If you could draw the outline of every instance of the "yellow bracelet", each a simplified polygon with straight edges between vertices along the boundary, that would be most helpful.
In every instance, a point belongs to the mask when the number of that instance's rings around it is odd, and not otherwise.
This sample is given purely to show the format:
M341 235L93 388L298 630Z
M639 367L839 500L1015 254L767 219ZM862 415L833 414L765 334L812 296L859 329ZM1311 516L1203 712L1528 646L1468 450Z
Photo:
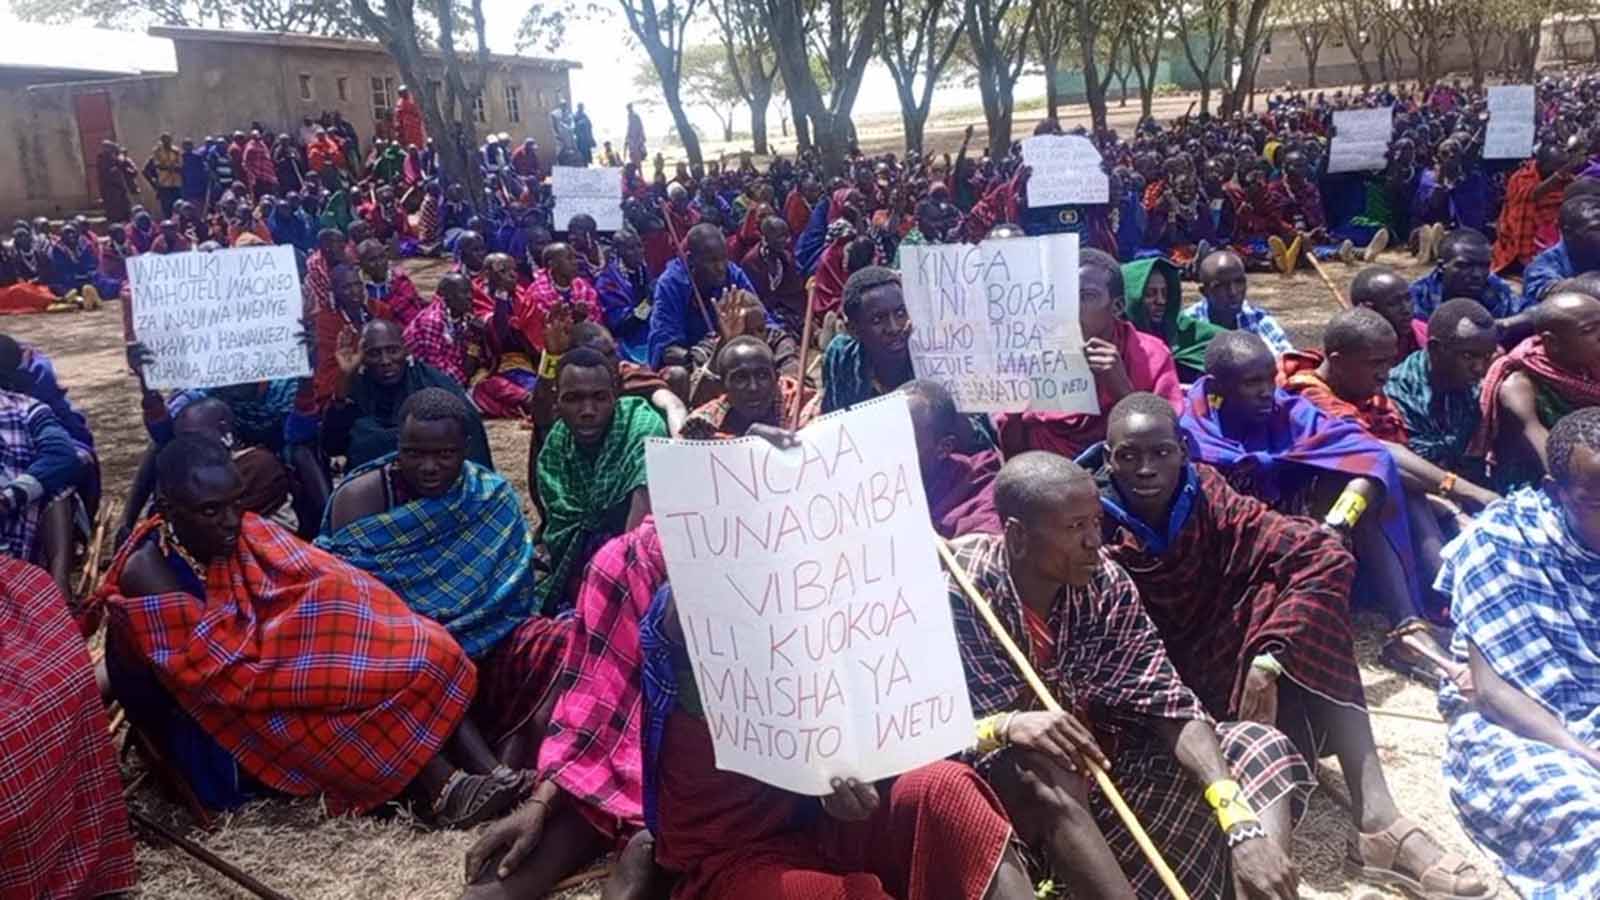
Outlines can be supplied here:
M1337 499L1325 517L1325 522L1332 525L1342 525L1347 528L1354 528L1367 507L1367 501L1365 497L1358 493L1346 489Z
M561 355L552 354L547 351L542 353L541 358L541 363L538 372L539 379L554 379L556 376Z
M1242 823L1258 821L1256 814L1242 796L1242 790L1238 783L1231 779L1220 779L1206 788L1204 794L1205 798L1216 814L1220 828L1225 832L1230 831L1234 826Z
M1001 722L1009 718L1008 714L1001 713L979 720L976 724L977 741L974 749L981 754L987 754L999 749L1004 745Z

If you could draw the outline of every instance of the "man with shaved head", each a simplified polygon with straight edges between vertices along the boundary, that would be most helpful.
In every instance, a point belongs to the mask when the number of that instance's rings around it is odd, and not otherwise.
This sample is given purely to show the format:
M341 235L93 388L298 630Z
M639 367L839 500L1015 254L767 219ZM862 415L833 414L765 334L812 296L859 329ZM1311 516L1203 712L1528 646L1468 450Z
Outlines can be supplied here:
M390 319L374 319L362 328L357 346L340 344L336 358L340 376L333 398L322 420L322 445L329 454L346 456L348 468L353 469L396 450L401 423L400 410L408 397L426 388L439 387L459 397L471 410L467 439L467 457L492 471L493 464L480 414L469 403L463 390L451 377L430 366L412 360L406 348L401 327Z
M1266 724L1214 722L1193 692L1181 681L1126 572L1102 554L1102 517L1095 480L1074 462L1052 453L1030 451L1008 460L995 480L994 501L1003 532L963 536L952 543L953 554L1065 711L1038 711L1040 702L952 575L949 596L973 709L979 717L980 764L1023 841L1045 860L1074 897L1159 897L1165 891L1126 830L1086 777L1090 762L1108 768L1158 848L1194 897L1221 897L1233 877L1251 898L1293 898L1296 878L1285 850L1292 810L1302 801L1309 770L1285 736Z
M1370 309L1381 315L1395 331L1399 344L1399 353L1402 358L1426 346L1428 333L1425 321L1415 318L1409 292L1410 285L1402 276L1387 266L1373 265L1361 269L1352 280L1349 291L1351 305Z
M686 252L671 261L655 285L649 325L649 364L658 368L665 364L680 364L686 359L689 348L716 328L716 303L729 288L757 292L741 267L728 260L727 245L720 229L708 223L690 228L686 241Z
M1535 309L1534 334L1495 361L1484 378L1481 397L1483 420L1472 446L1487 455L1496 486L1506 489L1536 483L1548 470L1547 442L1550 429L1559 418L1576 410L1600 405L1600 299L1576 285L1559 282Z
M1433 271L1411 283L1410 292L1414 317L1425 320L1446 300L1458 297L1467 297L1478 301L1500 321L1502 332L1513 342L1527 333L1532 320L1523 311L1534 302L1518 295L1512 284L1490 272L1491 246L1482 233L1471 229L1458 229L1444 235L1439 244L1437 264Z
M1219 250L1208 255L1200 262L1198 273L1203 296L1200 301L1184 310L1190 316L1228 330L1239 330L1258 335L1276 354L1292 350L1293 346L1283 329L1272 315L1251 305L1246 296L1248 290L1244 260L1232 250Z
M1479 483L1487 483L1484 461L1467 450L1482 418L1478 389L1497 349L1495 320L1478 302L1459 297L1440 305L1428 322L1429 335L1425 349L1410 354L1391 370L1383 388L1405 425L1408 447L1419 456L1443 470Z
M1397 669L1430 677L1456 674L1422 619L1425 598L1420 586L1400 473L1389 450L1354 421L1329 416L1315 404L1277 387L1274 358L1261 339L1240 331L1214 338L1207 352L1207 375L1195 383L1186 399L1182 422L1198 460L1219 468L1232 486L1284 513L1321 516L1325 526L1351 540L1362 579L1372 587L1367 593L1394 627L1382 654L1385 662ZM1365 311L1378 326L1387 327L1381 318Z
M1484 880L1459 858L1447 854L1398 810L1387 785L1372 734L1354 650L1348 606L1357 563L1340 539L1307 519L1281 514L1230 487L1216 469L1192 464L1177 416L1162 398L1140 392L1124 398L1108 414L1108 440L1079 460L1094 470L1104 513L1107 555L1130 574L1180 676L1217 720L1255 721L1284 729L1308 761L1328 752L1337 756L1351 800L1351 816L1359 834L1354 855L1371 881L1382 883L1395 876L1446 884L1456 896L1481 897L1489 892ZM1383 852L1400 835L1400 853Z

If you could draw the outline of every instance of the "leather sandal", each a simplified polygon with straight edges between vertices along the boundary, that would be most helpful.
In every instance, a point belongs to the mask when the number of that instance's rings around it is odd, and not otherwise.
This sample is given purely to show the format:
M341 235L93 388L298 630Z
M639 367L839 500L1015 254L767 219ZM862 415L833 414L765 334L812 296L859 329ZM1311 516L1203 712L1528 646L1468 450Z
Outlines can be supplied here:
M439 828L464 830L504 816L522 802L530 792L527 779L503 777L497 774L485 775L473 775L457 770L449 778L432 807L432 823Z
M1385 830L1373 834L1357 833L1355 842L1348 848L1346 864L1362 880L1375 885L1397 887L1418 900L1483 900L1496 894L1494 887L1485 880L1476 866L1454 852L1445 852L1426 870L1415 873L1402 869L1399 862L1405 842L1415 837L1431 844L1433 840L1418 823L1401 816Z

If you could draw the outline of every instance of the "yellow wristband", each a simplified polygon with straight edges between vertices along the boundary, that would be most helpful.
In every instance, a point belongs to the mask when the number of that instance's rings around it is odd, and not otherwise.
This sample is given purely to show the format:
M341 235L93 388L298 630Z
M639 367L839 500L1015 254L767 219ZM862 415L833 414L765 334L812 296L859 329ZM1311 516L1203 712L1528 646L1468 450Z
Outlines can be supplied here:
M1001 726L1002 722L1009 718L1008 714L1002 713L979 720L976 724L976 732L977 738L975 749L980 754L990 753L1001 748L1004 744Z
M1367 508L1367 501L1365 497L1353 491L1345 490L1337 499L1324 519L1328 524L1339 525L1349 528L1353 528Z
M553 379L556 377L558 365L561 358L560 355L552 354L546 351L542 353L540 367L538 371L538 377L542 379Z
M1242 790L1237 782L1231 779L1220 779L1206 788L1204 794L1205 798L1216 814L1220 828L1225 832L1242 823L1258 821L1256 814L1242 796Z

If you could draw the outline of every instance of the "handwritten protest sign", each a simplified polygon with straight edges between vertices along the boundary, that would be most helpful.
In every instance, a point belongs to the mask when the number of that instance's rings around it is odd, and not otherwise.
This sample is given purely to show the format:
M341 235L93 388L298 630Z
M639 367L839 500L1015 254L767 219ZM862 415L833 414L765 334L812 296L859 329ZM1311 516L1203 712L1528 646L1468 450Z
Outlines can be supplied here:
M573 215L585 213L595 218L599 231L616 231L622 226L621 198L622 170L618 168L596 168L556 166L552 170L552 190L555 202L552 218L554 226L559 230L564 230Z
M950 390L960 410L974 413L1015 412L1027 410L1098 414L1099 410L1094 381L1085 359L1078 317L1078 238L1074 233L1038 237L995 240L980 243L901 246L904 297L915 328L909 343L917 376L937 380Z
M1487 159L1526 158L1532 154L1535 132L1535 88L1531 85L1504 85L1488 87L1487 103L1489 118L1485 131L1483 156Z
M134 335L155 357L145 369L145 382L150 389L205 388L310 375L306 348L301 339L302 294L292 246L253 246L205 252L136 255L127 258Z
M1091 141L1082 135L1039 135L1026 138L1021 142L1024 163L1032 169L1027 183L1026 198L1030 208L1068 204L1088 204L1107 203L1109 199L1109 180L1101 165L1101 156Z
M646 449L650 497L699 698L713 740L716 765L799 794L826 795L835 776L878 781L946 756L972 743L973 718L919 471L907 400L895 394L820 420L798 433L802 447L782 451L759 437L721 442L651 441Z
M1334 134L1328 156L1328 173L1381 170L1386 164L1386 155L1393 129L1392 106L1372 109L1340 110L1333 113Z

